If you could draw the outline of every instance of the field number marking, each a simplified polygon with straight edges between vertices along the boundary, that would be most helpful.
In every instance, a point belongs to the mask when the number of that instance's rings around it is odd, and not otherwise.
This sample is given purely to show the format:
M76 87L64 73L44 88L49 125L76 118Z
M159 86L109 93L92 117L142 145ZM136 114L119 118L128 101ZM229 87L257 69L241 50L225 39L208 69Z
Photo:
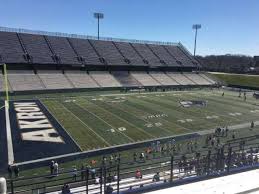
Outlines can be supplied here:
M126 131L126 128L124 127L120 127L116 129L121 132ZM116 131L116 130L112 128L110 129L106 130L110 132L112 133L115 133Z

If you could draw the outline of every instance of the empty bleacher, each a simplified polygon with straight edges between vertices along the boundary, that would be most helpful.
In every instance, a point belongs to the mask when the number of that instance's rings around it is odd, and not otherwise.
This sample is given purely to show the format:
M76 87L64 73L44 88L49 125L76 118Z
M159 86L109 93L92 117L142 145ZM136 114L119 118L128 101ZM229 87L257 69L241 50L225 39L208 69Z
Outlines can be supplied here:
M56 54L60 59L60 63L65 64L80 64L80 63L77 58L78 58L72 47L70 45L67 39L68 38L62 37L48 36L46 37L50 45L53 50L54 54Z
M123 57L118 50L114 45L112 41L103 41L93 40L89 40L95 48L100 55L104 58L108 65L126 65L126 64Z
M2 32L0 32L0 55L3 62L8 63L25 63L26 61L24 57L24 52L22 48L16 33Z
M141 85L131 74L126 71L116 71L118 72L114 72L112 73L117 80L119 81L122 86L127 87L140 87Z
M121 87L121 84L117 81L113 75L108 72L102 71L91 71L93 72L89 72L89 74L98 84L99 85L102 87Z
M161 85L161 84L157 82L157 81L148 74L145 72L131 72L131 75L140 83L144 86L157 86Z
M183 74L191 80L198 85L210 85L211 83L207 80L201 76L197 73L185 73Z
M176 61L176 59L168 53L168 52L163 46L159 45L152 45L150 44L149 46L152 50L160 59L160 60L164 61L166 65L171 66L176 66L174 67L180 66Z
M178 83L174 80L171 78L166 74L162 72L150 72L149 75L150 75L156 80L163 85L168 86L172 86L179 85L179 83Z
M200 77L201 76L212 84L216 84L216 82L207 75L204 73L199 73Z
M77 52L80 58L81 57L82 57L85 63L89 65L102 65L104 64L100 62L98 54L96 52L89 42L89 40L85 39L69 38L70 41L73 46Z
M165 50L166 48L167 50L171 55L172 56L178 61L180 61L182 66L189 67L194 67L194 65L191 59L177 46L169 46L168 45L164 46Z
M146 44L142 44L137 43L133 44L132 45L141 56L141 57L147 61L148 61L149 65L152 66L161 66L165 65L161 63L159 58L155 55L154 54L148 47Z
M18 71L12 70L14 71L9 71L8 76L8 80L12 90L16 91L20 91L37 90L41 90L45 89L45 87L42 83L38 76L33 73L35 72L27 70L21 71L20 70Z
M177 73L167 72L168 77L169 76L174 80L181 85L196 85L196 83L195 83L188 78L184 75L181 73Z
M139 66L147 66L147 65L135 50L131 45L130 43L122 42L114 42L114 43L123 55L126 58L124 59L128 59L130 63L129 63L130 65Z
M84 71L66 71L65 75L72 83L75 88L98 88L99 86L94 79L90 76Z
M73 86L70 82L64 75L61 71L49 70L39 70L38 73L38 75L46 89L69 89L73 88Z
M33 63L45 64L49 64L54 63L53 58L52 60L52 55L51 51L48 46L46 41L43 36L39 35L34 35L21 33L20 36L28 53L32 56Z

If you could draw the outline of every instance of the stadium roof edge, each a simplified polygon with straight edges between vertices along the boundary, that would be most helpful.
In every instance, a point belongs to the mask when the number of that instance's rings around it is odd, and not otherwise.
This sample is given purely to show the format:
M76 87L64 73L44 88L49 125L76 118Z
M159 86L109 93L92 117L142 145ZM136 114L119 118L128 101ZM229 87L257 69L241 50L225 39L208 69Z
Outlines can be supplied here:
M89 39L98 40L98 37L94 36L84 35L77 34L73 34L58 32L39 31L26 29L20 28L16 28L4 27L0 26L0 31L3 32L11 32L22 33L40 35L52 36L65 37L72 38L85 39ZM156 41L141 40L131 39L112 38L110 37L100 37L99 39L104 41L108 41L127 42L134 43L147 44L166 45L178 46L182 46L181 42L177 43L170 42Z

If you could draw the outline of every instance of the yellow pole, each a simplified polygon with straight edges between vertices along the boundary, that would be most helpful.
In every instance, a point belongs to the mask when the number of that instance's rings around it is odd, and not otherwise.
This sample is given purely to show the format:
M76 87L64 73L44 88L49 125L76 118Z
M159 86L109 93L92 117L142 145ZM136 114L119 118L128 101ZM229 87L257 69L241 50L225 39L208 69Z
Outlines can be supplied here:
M6 105L8 109L9 107L9 95L8 82L8 78L6 64L4 64L4 68L5 82L5 86L6 98L6 103L7 101Z

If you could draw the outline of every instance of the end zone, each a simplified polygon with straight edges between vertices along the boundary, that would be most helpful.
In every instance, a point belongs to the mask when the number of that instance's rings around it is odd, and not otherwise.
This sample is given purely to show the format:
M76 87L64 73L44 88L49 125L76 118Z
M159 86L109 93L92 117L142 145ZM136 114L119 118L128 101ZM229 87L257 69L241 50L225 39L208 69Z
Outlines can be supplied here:
M9 119L7 113L5 116L7 121L11 121L6 122L6 135L9 143L7 143L8 149L8 156L10 164L15 163L33 160L67 154L81 151L80 149L70 136L69 136L65 130L51 114L39 100L23 100L21 101L11 101L9 107ZM13 146L13 158L11 157L12 151L11 152ZM11 124L8 131L8 123Z

